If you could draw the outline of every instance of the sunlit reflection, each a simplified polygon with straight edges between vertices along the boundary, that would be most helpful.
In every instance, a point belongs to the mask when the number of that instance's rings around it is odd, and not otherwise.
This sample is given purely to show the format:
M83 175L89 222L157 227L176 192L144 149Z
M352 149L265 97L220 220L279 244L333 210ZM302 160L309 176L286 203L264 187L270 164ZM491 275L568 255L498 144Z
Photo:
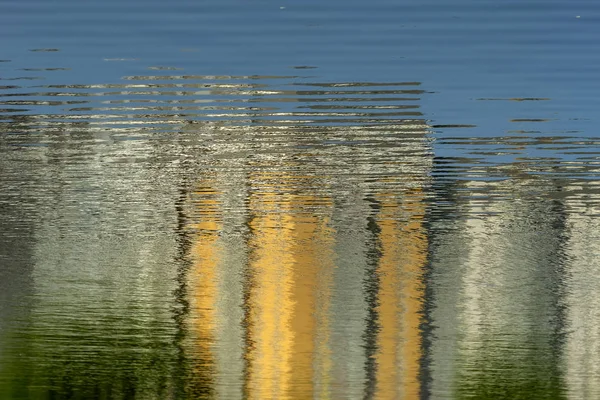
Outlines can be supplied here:
M19 82L0 87L0 220L5 233L0 236L0 393L17 398L173 398L324 399L503 398L596 398L600 393L598 286L598 186L597 139L564 133L524 130L478 135L468 123L431 125L421 113L420 96L432 94L417 82L321 82L306 76L246 76L154 75L128 76L114 83ZM506 96L515 107L544 98ZM516 115L510 123L553 123Z
M250 225L252 236L250 244L252 251L249 268L249 278L250 282L246 302L247 346L246 350L247 370L247 390L249 398L286 398L290 383L290 360L293 341L293 333L291 328L293 305L290 290L293 280L292 274L293 260L290 250L292 230L290 229L291 217L278 209L275 194L264 194L264 202L260 206L251 199L250 208L265 207L265 214L251 217Z
M377 216L377 224L379 228L379 257L377 271L379 278L378 301L377 311L379 324L376 358L377 365L376 398L384 399L399 398L418 398L420 393L419 373L421 358L421 315L423 304L423 286L422 277L426 260L427 237L423 224L425 208L422 192L417 190L406 194L399 202L393 194L383 194L376 196L380 210Z
M251 254L248 269L249 288L246 301L247 325L247 393L250 398L298 398L305 397L317 390L326 395L328 390L330 362L328 356L328 293L333 265L331 251L332 239L327 217L306 212L302 209L315 204L314 197L309 195L291 195L280 189L290 182L287 174L267 173L253 176L253 182L264 189L252 194L249 202L251 238L249 244Z
M216 373L214 353L218 334L218 322L219 269L222 268L223 256L219 239L223 223L221 205L219 196L223 195L214 186L214 182L208 181L201 184L194 194L196 198L194 205L198 210L196 223L192 226L197 233L191 251L193 264L189 273L190 305L189 325L193 364L191 371L192 392L200 394L213 393L214 389L214 381Z

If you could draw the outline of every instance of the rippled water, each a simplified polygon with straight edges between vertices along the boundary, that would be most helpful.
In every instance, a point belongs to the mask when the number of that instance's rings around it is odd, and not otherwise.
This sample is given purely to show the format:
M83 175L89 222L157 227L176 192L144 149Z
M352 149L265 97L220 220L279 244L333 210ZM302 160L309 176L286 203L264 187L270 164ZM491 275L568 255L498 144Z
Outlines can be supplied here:
M0 304L0 399L304 399L466 399L594 399L600 397L600 269L600 137L598 133L600 8L591 1L511 1L331 2L149 1L8 1L0 6Z

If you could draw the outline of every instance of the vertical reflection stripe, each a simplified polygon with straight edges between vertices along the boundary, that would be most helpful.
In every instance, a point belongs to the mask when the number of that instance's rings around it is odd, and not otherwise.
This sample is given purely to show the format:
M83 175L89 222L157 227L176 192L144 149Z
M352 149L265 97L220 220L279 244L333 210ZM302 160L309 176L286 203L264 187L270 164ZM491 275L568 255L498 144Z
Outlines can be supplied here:
M379 318L379 327L376 358L377 372L375 397L379 399L406 398L418 398L420 392L419 377L419 365L421 357L421 338L420 325L423 303L422 278L427 242L423 227L424 205L423 201L424 197L422 191L417 190L404 196L400 203L392 194L381 194L377 196L380 208L377 220L379 228L380 257L378 265L379 285L377 314Z
M247 391L249 399L287 398L290 381L290 360L293 343L293 332L290 325L293 312L293 300L289 289L293 281L292 268L292 256L290 251L292 219L278 208L285 208L285 203L280 205L277 193L264 193L259 196L251 194L250 207L252 215L250 222L251 235L250 242L251 254L249 268L252 282L246 306L248 314L248 347L245 352L248 364Z
M200 387L200 394L214 393L215 358L214 350L216 338L218 320L217 309L219 271L222 255L219 240L219 234L222 229L222 214L219 197L221 193L214 188L214 182L203 182L195 194L200 198L194 204L199 214L198 221L193 227L199 232L191 249L193 265L189 275L191 293L191 307L189 324L193 343L191 345L195 354L191 380L194 384L193 391L198 395L196 387Z

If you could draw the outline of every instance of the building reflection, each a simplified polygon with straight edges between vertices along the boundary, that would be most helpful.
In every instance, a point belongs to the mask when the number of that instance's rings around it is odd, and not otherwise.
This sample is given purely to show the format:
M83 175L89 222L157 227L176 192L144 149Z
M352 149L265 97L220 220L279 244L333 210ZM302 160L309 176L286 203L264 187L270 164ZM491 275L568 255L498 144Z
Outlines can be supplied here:
M376 219L378 227L379 257L377 268L379 285L376 311L378 316L377 349L375 356L377 372L375 398L387 399L396 398L418 398L420 393L420 382L419 378L422 341L420 328L423 303L423 276L426 259L427 239L423 224L425 205L422 191L417 189L406 193L399 202L394 194L382 194L377 196L379 209Z
M542 163L535 179L521 164L446 162L445 181L431 184L432 157L427 125L413 103L422 92L415 83L310 83L291 77L229 77L127 77L127 84L90 86L54 85L52 89L78 89L62 97L96 99L84 90L100 90L106 100L67 110L68 116L49 112L70 102L39 102L49 113L11 118L10 124L0 125L1 145L0 173L8 184L0 190L1 223L8 226L0 241L4 253L0 299L0 337L2 388L7 396L41 398L247 398L251 399L352 398L596 398L600 395L598 271L598 186L572 178L578 169L560 170L559 162ZM510 146L522 146L522 139L486 139ZM167 127L179 127L176 135L166 134Z
M36 146L36 171L44 180L31 197L40 201L33 243L33 328L40 333L48 328L54 347L35 336L22 342L33 351L28 366L51 358L65 361L48 363L35 382L41 397L50 386L62 393L77 392L84 396L167 398L411 398L420 394L422 283L427 243L424 227L426 197L424 191L432 158L425 124L419 117L418 105L407 104L422 92L415 83L277 84L269 90L259 83L174 83L192 91L171 90L172 82L155 84L164 91L143 91L154 99L136 105L137 100L126 96L70 112L91 112L86 118L77 114L67 119L87 121L62 127L53 122L42 136L48 146ZM182 124L176 135L164 135L162 129ZM143 129L120 126L123 121L139 124ZM44 122L43 114L27 126ZM237 76L240 81L259 79ZM197 113L180 117L182 111ZM89 359L93 368L84 370Z
M600 266L600 255L597 244L600 238L600 223L597 216L599 211L597 205L600 199L595 185L589 181L579 184L573 184L566 188L573 194L565 201L569 211L568 224L568 239L565 248L565 256L569 260L567 272L565 302L568 332L565 345L565 370L568 398L594 399L600 397L600 322L600 301L597 295L600 284L598 273Z
M250 283L245 304L247 323L246 339L248 344L245 356L247 364L247 375L246 388L249 398L303 398L315 391L317 380L322 384L327 382L328 365L327 352L327 322L328 288L333 265L331 251L332 237L327 215L330 201L309 195L285 194L285 186L292 177L281 174L264 173L251 179L263 189L250 195L250 259L248 270ZM302 211L308 207L311 211Z
M215 364L214 346L218 333L218 302L219 283L218 278L219 268L223 258L221 246L219 239L223 223L220 197L221 193L214 187L214 182L207 181L201 183L194 193L195 200L194 204L198 209L197 222L192 226L197 235L191 248L192 267L189 273L189 287L193 288L190 292L190 311L188 325L188 335L194 346L188 392L198 396L214 395L214 380L216 375Z
M31 144L35 151L23 153L13 167L25 184L19 191L17 205L29 234L22 257L28 257L26 267L12 281L13 288L28 296L18 300L24 309L19 313L22 327L14 330L14 363L10 351L0 360L0 398L92 398L131 397L131 393L147 399L168 398L175 385L171 370L175 357L171 336L173 332L171 295L175 286L171 268L167 268L175 257L171 206L177 190L177 179L166 180L163 174L155 172L165 166L157 156L155 171L143 164L122 165L141 153L150 154L156 149L149 143L129 141L110 149L98 144L100 137L87 123L55 122L51 129L41 123L39 128L31 128L37 121L34 117L22 119L7 127L27 133L14 142L20 146ZM26 274L27 286L20 287L20 274ZM0 197L14 193L2 190ZM3 265L3 269L10 271L11 265ZM0 166L4 174L11 171Z
M428 242L424 224L426 199L422 185L429 161L423 148L405 149L405 174L393 175L394 167L385 163L359 166L347 176L330 178L340 165L314 169L314 159L295 161L290 157L248 162L242 169L226 160L219 171L205 173L190 197L189 226L195 232L191 255L194 262L188 276L190 309L186 347L191 359L189 372L195 384L189 391L223 397L223 393L252 399L341 398L415 398L421 394L420 374L422 357L421 321L424 302L423 278ZM243 214L229 221L230 209L227 204L233 197L243 200ZM222 301L234 288L224 282L236 282L242 295L229 304ZM364 187L354 186L352 179L364 179L365 174L381 176ZM236 251L231 246L231 237L242 224L244 233ZM240 170L247 171L233 179L230 174ZM420 146L427 146L427 141L412 138ZM339 195L342 187L357 189ZM227 315L237 310L243 314L233 318ZM232 261L231 257L241 252L244 256ZM238 192L234 197L231 192L235 186Z
M244 363L242 358L243 314L242 308L243 296L242 272L245 267L245 243L237 227L243 224L246 216L235 213L225 214L227 208L238 208L236 192L239 181L234 174L230 174L228 182L219 181L219 176L209 174L205 179L197 184L188 198L191 208L188 217L190 224L186 228L192 238L190 253L191 266L187 274L186 284L189 300L189 307L183 327L186 332L183 347L188 366L185 382L186 387L184 391L190 396L236 398L241 396Z
M561 358L564 323L562 284L564 261L564 208L551 197L528 199L533 182L514 178L503 182L469 182L464 184L467 188L443 188L450 195L451 209L463 217L446 219L442 213L431 224L432 253L430 285L435 301L430 316L434 330L430 357L431 395L435 397L450 393L458 398L473 396L496 398L562 398ZM541 193L549 193L556 189L553 182L539 180L536 184ZM505 195L480 197L476 194L492 189Z

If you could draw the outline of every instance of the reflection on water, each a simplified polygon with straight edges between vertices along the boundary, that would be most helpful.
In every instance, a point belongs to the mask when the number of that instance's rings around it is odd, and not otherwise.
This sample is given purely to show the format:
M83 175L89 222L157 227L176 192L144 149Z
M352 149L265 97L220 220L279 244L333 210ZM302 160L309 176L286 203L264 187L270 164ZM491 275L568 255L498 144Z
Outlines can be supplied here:
M592 137L565 132L515 131L476 136L469 124L431 124L421 103L429 93L420 82L323 82L309 76L228 76L184 75L126 76L118 84L41 84L21 76L0 88L0 224L3 229L0 245L0 392L7 398L138 398L142 399L217 398L284 399L313 398L594 398L600 395L598 304L596 300L599 232L598 141ZM544 98L506 98L524 104Z
M432 314L440 340L433 343L431 354L432 368L432 393L444 393L453 385L459 395L484 397L496 393L502 393L509 398L562 398L564 393L561 360L566 330L565 311L565 244L567 240L564 207L559 201L541 198L536 201L514 201L528 187L507 181L494 184L513 194L510 199L493 201L470 201L454 206L485 217L467 219L449 227L436 239L437 243L432 250L432 265L431 286L437 303ZM446 223L439 221L440 229Z

